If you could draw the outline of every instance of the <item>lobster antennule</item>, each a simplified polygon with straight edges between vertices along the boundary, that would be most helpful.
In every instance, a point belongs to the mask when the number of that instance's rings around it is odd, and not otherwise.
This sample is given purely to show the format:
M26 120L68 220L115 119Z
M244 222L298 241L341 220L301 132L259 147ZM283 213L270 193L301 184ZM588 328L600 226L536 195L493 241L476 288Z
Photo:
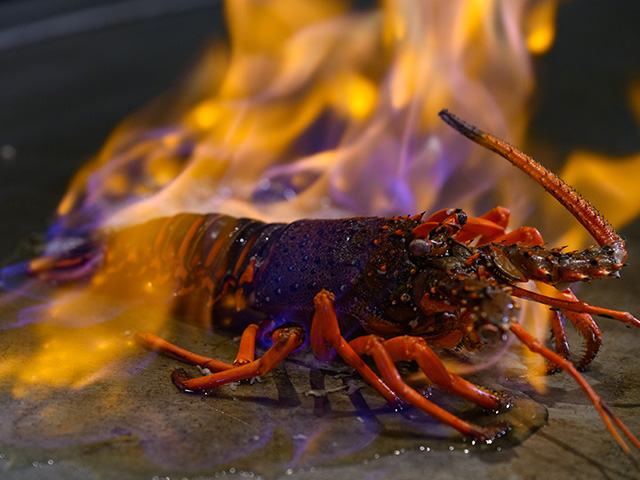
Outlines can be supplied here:
M618 269L624 265L627 255L624 241L617 233L607 220L586 200L582 196L563 180L530 157L511 145L486 132L466 122L447 110L443 110L438 114L446 123L468 138L480 145L498 154L531 177L560 202L585 228L601 246L608 246L613 250L612 255Z
M541 355L548 360L556 364L563 370L570 374L586 394L602 418L606 426L623 451L629 456L640 471L640 464L632 452L628 444L618 430L616 430L616 426L631 443L636 449L640 451L640 442L622 422L619 418L614 415L603 400L587 382L572 363L544 346L517 323L513 322L509 327L510 331L530 350Z
M622 322L628 327L636 327L640 328L640 321L628 312L612 310L595 306L579 301L573 301L550 297L539 293L521 288L517 286L512 286L511 295L527 299L559 309L579 313L585 313L593 315L598 315L616 320Z

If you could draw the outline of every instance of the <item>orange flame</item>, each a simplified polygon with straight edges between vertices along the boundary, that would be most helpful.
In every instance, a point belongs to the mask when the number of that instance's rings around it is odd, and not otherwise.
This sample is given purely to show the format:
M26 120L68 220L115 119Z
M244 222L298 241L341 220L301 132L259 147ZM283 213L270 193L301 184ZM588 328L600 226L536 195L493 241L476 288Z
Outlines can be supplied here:
M478 213L498 203L510 206L516 224L525 215L535 188L524 178L509 178L504 162L464 141L437 121L437 111L446 106L499 136L518 144L528 121L525 105L534 86L529 55L543 53L554 40L555 1L503 2L488 0L457 0L446 2L385 1L380 9L352 12L340 1L245 0L226 3L231 45L214 45L175 100L164 119L142 114L125 121L111 136L100 153L76 174L58 209L57 231L63 240L75 233L139 223L151 218L185 212L220 212L272 221L289 221L301 217L403 214L454 206ZM17 375L24 383L81 386L96 378L96 365L107 365L130 347L125 326L117 320L114 328L88 327L92 330L62 329L55 322L64 323L85 313L87 299L96 296L100 286L94 283L58 294L51 307L33 314L40 320L41 353L32 358L30 372ZM166 308L160 301L146 328L157 331ZM162 299L169 293L163 290L155 298Z
M538 54L551 44L555 2L534 2L531 7L521 2L457 1L442 5L409 1L386 1L380 10L346 13L344 2L320 0L305 2L302 12L297 2L274 0L267 2L228 2L226 8L231 38L229 52L215 45L175 102L173 114L154 131L140 119L129 120L115 132L97 158L78 173L57 212L66 228L81 226L82 211L99 215L101 224L121 225L185 211L200 212L222 211L265 219L287 221L306 216L334 216L417 212L454 204L469 209L504 176L501 162L460 142L437 121L436 113L445 105L500 136L518 141L528 120L524 106L533 86L528 48ZM507 185L500 187L517 217L523 215L526 202L517 202ZM457 155L445 155L454 141Z

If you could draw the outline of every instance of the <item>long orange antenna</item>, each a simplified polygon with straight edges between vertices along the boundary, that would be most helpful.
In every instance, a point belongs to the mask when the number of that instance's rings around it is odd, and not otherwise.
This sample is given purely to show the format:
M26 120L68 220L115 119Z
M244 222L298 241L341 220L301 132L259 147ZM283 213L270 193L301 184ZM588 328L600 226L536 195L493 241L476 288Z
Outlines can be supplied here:
M530 157L511 145L480 129L467 123L447 110L443 110L438 114L445 122L459 132L480 145L495 152L531 177L560 202L585 228L601 246L609 246L612 251L615 268L620 268L624 265L627 255L624 241L602 215L586 200L576 191L560 178Z

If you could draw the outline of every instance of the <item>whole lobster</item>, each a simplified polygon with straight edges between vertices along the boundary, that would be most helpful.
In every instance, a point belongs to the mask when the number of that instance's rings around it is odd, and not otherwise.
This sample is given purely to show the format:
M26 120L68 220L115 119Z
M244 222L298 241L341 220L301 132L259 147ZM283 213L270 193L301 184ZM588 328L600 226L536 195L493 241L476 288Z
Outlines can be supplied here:
M612 412L579 373L595 357L601 341L600 331L590 315L603 315L639 328L640 322L629 313L603 309L579 301L566 287L572 282L617 276L627 257L624 241L592 206L561 179L515 148L467 123L445 110L440 113L441 119L470 139L499 154L539 183L577 218L600 245L578 252L546 247L536 228L522 227L507 233L509 211L499 206L479 217L469 217L460 209L442 210L433 214L386 218L354 218L334 220L302 220L289 224L273 224L221 215L183 214L128 228L119 245L103 240L98 251L74 249L61 257L36 259L29 264L28 273L58 280L83 265L101 265L94 278L113 278L125 272L153 285L171 282L174 296L195 296L210 306L233 294L237 310L249 308L264 314L265 320L245 327L234 364L188 352L148 332L138 332L136 337L143 346L170 354L215 373L192 379L183 368L173 371L172 380L181 391L197 391L248 378L265 375L308 340L316 356L327 361L337 354L386 399L396 405L409 404L475 439L488 440L506 433L510 426L503 423L486 428L471 424L439 407L405 383L394 364L401 361L415 361L428 378L443 389L485 408L497 410L510 405L510 396L485 390L449 372L430 346L476 350L492 339L511 333L525 345L574 377L593 403L621 448L631 457L631 449L615 426L640 450L640 442ZM516 296L551 306L550 317L557 354L539 343L518 324ZM579 329L587 344L586 351L575 367L568 359L570 353L564 329L565 316ZM521 288L518 284L532 280L559 288L551 297ZM260 358L254 356L256 341L270 336L272 344ZM374 372L361 357L371 355L379 373Z

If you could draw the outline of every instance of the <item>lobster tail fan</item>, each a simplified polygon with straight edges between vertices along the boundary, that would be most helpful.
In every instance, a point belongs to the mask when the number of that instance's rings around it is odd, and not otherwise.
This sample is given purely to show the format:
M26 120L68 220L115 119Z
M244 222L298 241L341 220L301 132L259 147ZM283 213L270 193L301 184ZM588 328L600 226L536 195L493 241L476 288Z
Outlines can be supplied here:
M42 256L5 267L0 272L0 288L13 291L18 290L27 296L35 296L31 292L35 287L48 285L55 286L71 282L78 282L90 278L101 264L104 256L103 249L98 243L91 239L75 237L53 242L48 246L47 250Z

